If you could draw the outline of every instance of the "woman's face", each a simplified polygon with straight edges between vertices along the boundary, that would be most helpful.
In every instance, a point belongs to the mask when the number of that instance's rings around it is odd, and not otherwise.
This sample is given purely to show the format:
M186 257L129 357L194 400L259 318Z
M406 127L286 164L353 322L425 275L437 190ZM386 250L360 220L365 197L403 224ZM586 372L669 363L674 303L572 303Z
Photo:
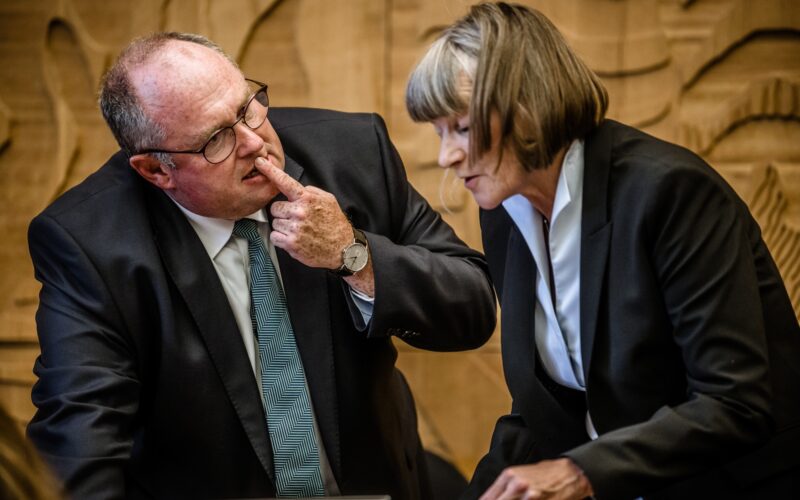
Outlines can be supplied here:
M462 114L438 118L432 121L434 127L441 140L438 162L442 168L451 168L458 178L463 179L465 187L472 192L474 198L480 207L487 210L495 208L508 197L522 193L525 183L525 172L512 151L507 148L502 155L502 161L498 164L500 156L500 124L496 113L492 113L490 120L492 147L473 163L469 163L469 114Z

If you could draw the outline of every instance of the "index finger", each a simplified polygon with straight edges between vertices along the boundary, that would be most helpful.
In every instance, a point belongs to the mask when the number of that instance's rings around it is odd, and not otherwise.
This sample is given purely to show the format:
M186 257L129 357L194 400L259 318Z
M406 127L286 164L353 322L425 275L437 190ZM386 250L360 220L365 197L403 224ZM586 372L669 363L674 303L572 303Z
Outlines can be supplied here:
M297 200L304 194L305 190L304 186L283 171L264 159L260 157L255 160L255 167L272 182L276 185L280 192L284 194L290 202Z

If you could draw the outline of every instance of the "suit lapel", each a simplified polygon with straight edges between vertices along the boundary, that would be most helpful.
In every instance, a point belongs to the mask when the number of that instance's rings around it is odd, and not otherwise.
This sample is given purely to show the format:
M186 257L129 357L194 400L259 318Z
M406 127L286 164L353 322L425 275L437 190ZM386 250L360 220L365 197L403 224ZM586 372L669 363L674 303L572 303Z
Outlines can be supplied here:
M509 320L502 323L503 334L502 347L506 378L511 394L523 394L528 390L526 381L535 380L534 361L534 349L535 279L535 263L528 247L516 225L511 225L507 250L503 292L502 315Z
M502 338L503 364L508 385L518 412L522 413L529 428L536 430L534 437L540 450L547 450L540 458L552 458L562 451L574 447L584 440L583 415L576 420L547 387L542 378L538 376L537 371L545 372L543 367L537 368L536 363L540 362L535 348L535 288L536 270L535 263L528 246L515 224L510 231L507 250L502 309ZM549 382L553 386L557 384Z
M606 299L604 283L606 274L612 224L609 220L608 199L611 145L613 137L608 123L604 122L600 127L586 138L584 156L584 178L581 235L580 292L581 346L584 375L588 387L591 356L596 335L601 300Z
M328 459L336 477L341 479L341 454L338 415L338 407L329 302L329 274L326 270L310 268L298 262L281 249L276 249L290 317L303 364L317 422ZM287 155L285 172L303 184L307 184L303 168Z
M214 364L243 427L264 469L274 483L273 458L260 395L238 328L224 291L214 268L196 234L185 217L168 197L154 188L148 188L149 204L156 243L167 271L184 300L208 349L209 356Z

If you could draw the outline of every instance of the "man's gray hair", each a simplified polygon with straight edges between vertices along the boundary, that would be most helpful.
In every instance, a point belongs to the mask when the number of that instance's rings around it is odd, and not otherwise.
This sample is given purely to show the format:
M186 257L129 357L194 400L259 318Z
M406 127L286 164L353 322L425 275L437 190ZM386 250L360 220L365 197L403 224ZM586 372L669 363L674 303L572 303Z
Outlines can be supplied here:
M130 78L131 70L146 63L169 43L173 41L181 41L194 43L210 48L225 57L235 67L239 68L235 61L222 50L219 46L202 35L174 32L159 32L134 40L123 51L102 79L99 100L99 104L105 120L122 150L130 157L143 149L158 148L166 137L166 132L160 124L147 115L142 107ZM175 168L170 154L162 153L153 153L154 158L171 168Z

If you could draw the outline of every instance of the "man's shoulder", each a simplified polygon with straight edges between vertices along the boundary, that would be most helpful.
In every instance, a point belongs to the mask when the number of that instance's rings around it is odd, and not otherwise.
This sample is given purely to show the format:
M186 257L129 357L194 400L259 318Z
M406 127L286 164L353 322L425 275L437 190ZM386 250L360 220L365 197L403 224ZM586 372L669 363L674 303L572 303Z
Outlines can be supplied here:
M293 128L309 128L331 126L341 127L370 125L376 120L381 120L375 113L349 112L315 108L284 107L270 108L269 112L269 120L278 133L285 132Z
M141 184L137 180L135 174L129 166L125 155L120 151L111 156L101 167L82 181L64 192L41 212L49 217L61 218L70 213L89 211L99 214L108 214L107 210L112 210L114 206L131 208L130 203L131 199L136 198Z
M359 168L353 168L354 159L376 158L387 145L389 138L385 124L379 115L370 113L353 113L321 109L301 108L270 108L269 119L275 130L287 155L299 162L305 167L313 168L322 161L329 167L337 164L348 165L348 172L358 176ZM372 167L373 163L365 162L363 168Z

